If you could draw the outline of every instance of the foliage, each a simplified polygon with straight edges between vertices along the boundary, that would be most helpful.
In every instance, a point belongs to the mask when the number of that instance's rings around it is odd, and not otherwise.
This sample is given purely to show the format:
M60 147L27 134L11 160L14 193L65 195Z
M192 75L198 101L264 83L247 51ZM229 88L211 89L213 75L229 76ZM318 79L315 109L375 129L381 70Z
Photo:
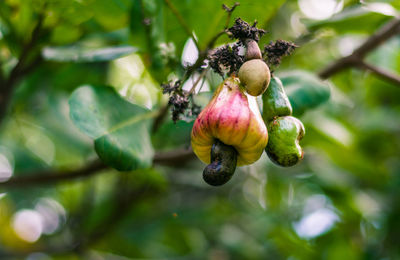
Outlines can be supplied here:
M243 0L234 10L226 27L228 13L221 5L232 7L235 1L165 0L3 0L0 6L0 258L63 259L165 258L204 259L399 259L400 171L400 85L358 64L347 64L340 70L321 80L318 73L329 64L349 55L372 34L391 21L400 10L399 1L333 1L344 5L340 12L321 20L306 18L302 4L316 1L298 0L283 1ZM273 72L281 79L297 117L305 124L306 134L301 143L305 151L303 163L290 168L276 167L264 155L254 165L238 168L230 183L218 188L208 186L202 179L203 164L189 152L193 116L188 115L174 124L160 85L182 79L183 90L187 91L198 81L192 100L204 107L221 81L221 76L200 66L190 67L211 49L232 42L226 33L216 35L233 24L238 17L267 31L259 41L260 48L279 39L295 42L298 47L290 57L283 57L280 67ZM398 33L367 53L364 61L395 74L400 72L400 38Z

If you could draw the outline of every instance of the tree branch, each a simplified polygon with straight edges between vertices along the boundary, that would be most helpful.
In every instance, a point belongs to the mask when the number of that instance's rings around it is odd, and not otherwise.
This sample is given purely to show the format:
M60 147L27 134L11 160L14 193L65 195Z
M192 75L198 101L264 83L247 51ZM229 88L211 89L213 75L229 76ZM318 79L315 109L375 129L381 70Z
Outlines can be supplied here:
M0 95L0 123L4 119L11 97L13 93L14 87L18 80L35 66L41 61L41 57L39 56L34 59L31 63L27 65L26 62L30 53L35 47L40 38L43 20L43 15L39 15L38 21L32 33L31 38L29 41L24 47L16 65L11 71L9 77L1 82Z
M0 86L4 86L2 85L5 84L5 79L4 74L2 69L3 63L1 59L0 60Z
M400 33L400 18L395 18L381 28L375 33L371 36L359 47L350 55L337 60L329 65L318 73L319 77L326 79L335 74L345 69L353 66L357 66L361 62L365 55L376 48L385 41L397 34Z
M361 68L362 68L371 72L378 76L391 82L398 86L400 86L400 76L396 74L386 70L362 61L358 64L360 69Z
M56 183L60 181L66 181L84 177L88 177L92 175L96 174L108 167L100 161L96 160L80 168L73 170L54 170L44 171L32 172L27 175L18 176L10 178L8 181L0 183L0 188L23 187L36 184L41 185Z
M78 169L70 170L53 170L33 172L23 175L12 177L8 181L0 183L0 188L15 188L36 185L44 185L57 183L63 181L68 181L87 177L98 174L109 167L99 160L96 160ZM183 161L194 158L194 154L192 149L179 149L168 152L157 153L154 158L152 163L172 166L181 165Z
M367 41L354 51L354 55L356 55L360 57L361 58L365 57L365 55L376 48L384 42L389 39L393 36L400 33L400 18L395 18L389 22L382 27L375 33L367 39Z
M183 148L167 152L157 153L153 160L153 163L162 165L177 166L182 165L184 162L195 158L195 156L191 147L187 148Z
M152 127L152 133L156 133L157 131L161 126L164 120L168 113L170 107L170 103L167 103L161 108L159 113L157 117L154 119Z

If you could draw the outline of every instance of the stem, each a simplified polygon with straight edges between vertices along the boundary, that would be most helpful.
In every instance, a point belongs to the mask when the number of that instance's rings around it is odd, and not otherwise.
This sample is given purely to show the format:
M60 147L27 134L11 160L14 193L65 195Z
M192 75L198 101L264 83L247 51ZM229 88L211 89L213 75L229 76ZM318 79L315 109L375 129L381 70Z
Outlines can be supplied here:
M183 28L188 36L191 37L195 44L198 50L200 50L199 44L198 43L192 31L186 23L186 22L183 17L175 7L170 1L171 0L164 0L164 1L175 16L180 24Z
M170 103L166 103L160 110L159 113L155 119L154 120L152 127L152 133L156 133L157 131L160 127L165 118L168 113L170 107Z
M240 3L239 2L235 2L231 8L230 8L224 4L222 6L223 9L228 13L225 24L224 28L226 29L228 28L231 16L236 7L240 5Z
M41 61L41 57L37 56L29 65L25 64L29 55L36 45L40 38L43 20L43 16L40 15L37 23L34 29L30 40L24 47L16 65L11 71L8 79L1 80L0 99L0 124L5 116L16 84L22 76L23 76L35 67Z
M58 183L58 182L75 180L88 177L105 172L103 171L110 168L99 160L96 160L80 168L72 170L56 170L40 171L22 174L18 173L17 176L11 178L5 182L0 182L0 188L6 188L4 189L23 187L38 185L45 185ZM177 166L175 165L181 165L183 160L184 161L195 157L192 149L178 149L167 152L157 153L156 154L153 159L154 164Z
M3 63L1 59L0 61L0 86L4 86L2 85L5 84L5 79L4 74L2 69Z
M203 79L207 72L208 72L209 68L209 67L205 69L204 69L197 79L196 80L188 93L187 96L191 96L189 95L194 94L196 87L200 81L202 79Z
M101 170L107 169L107 166L100 161L96 160L80 168L73 170L54 170L46 171L32 172L27 175L18 176L10 178L8 181L0 183L0 187L4 188L23 187L36 184L41 185L56 183L62 181L66 181L80 178L87 177L97 174L101 172Z
M362 58L363 57L370 52L389 39L393 36L400 33L400 18L395 18L389 22L367 39L367 41L354 51L354 54Z
M363 61L362 60L359 64L359 67L367 70L382 78L387 80L395 84L396 85L400 86L400 76L396 74L386 70L372 65Z
M196 69L200 68L203 64L208 55L208 53L214 46L217 40L223 35L227 33L227 29L225 27L225 29L217 33L214 37L210 39L206 46L206 47L203 51L199 51L199 56L195 64L188 68L183 78L183 82L187 80ZM235 7L239 5L239 3L235 3L232 8L227 8L224 4L223 7L228 13L226 24L230 25L229 24L230 18L233 11L234 11ZM170 0L166 0L164 1L168 1Z

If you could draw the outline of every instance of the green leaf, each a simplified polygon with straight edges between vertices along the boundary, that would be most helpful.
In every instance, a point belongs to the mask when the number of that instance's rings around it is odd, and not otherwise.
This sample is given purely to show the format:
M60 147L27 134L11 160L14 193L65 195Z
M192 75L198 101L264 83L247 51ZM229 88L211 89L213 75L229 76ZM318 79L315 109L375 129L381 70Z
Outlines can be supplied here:
M388 16L378 12L373 12L364 8L360 6L349 8L341 12L329 19L315 22L306 20L304 21L310 30L326 29L330 28L334 30L339 34L350 33L367 33L369 34L375 32L376 29L386 21L392 18L391 16Z
M73 43L77 41L81 36L83 32L81 28L77 26L69 25L60 25L55 28L52 32L51 38L51 42L56 45L64 45Z
M175 123L170 120L167 123L163 124L160 128L152 138L153 143L156 148L164 149L173 148L185 145L190 146L191 131L194 123L194 121L188 122L182 120Z
M329 85L321 80L316 76L310 72L297 70L299 71L291 71L291 72L282 74L280 78L282 82L291 104L293 108L293 115L300 115L304 113L307 109L314 108L324 103L329 99L330 95L330 89Z
M47 60L62 62L97 62L113 60L132 53L136 52L137 48L130 46L120 46L100 48L96 49L84 47L77 45L66 47L47 47L43 49L42 53L43 57Z
M223 30L226 22L227 12L222 8L222 4L226 4L230 8L237 0L217 1L210 1L196 0L186 1L172 0L170 1L179 12L191 30L193 30L199 41L200 47L205 48L209 40L213 38L217 33ZM237 7L232 14L229 26L232 25L235 17L239 17L251 24L256 20L259 22L257 26L262 27L266 25L266 23L285 1L281 0L269 1L267 2L263 0L254 0L252 1L240 1L240 6ZM182 26L177 23L178 28L170 26L168 27L174 37L179 37L174 34L185 34ZM166 17L172 24L176 24L177 19L169 8L166 12ZM226 44L227 37L222 38ZM168 31L167 35L171 35ZM187 34L186 39L188 38Z
M156 113L128 102L123 99L117 94L113 88L104 86L82 86L72 93L69 101L70 107L70 116L74 124L83 132L94 139L96 152L105 163L118 170L123 171L150 167L154 153L151 143L149 133L149 119L155 116Z
M96 0L91 3L89 7L93 11L95 21L108 30L112 30L119 29L125 26L127 22L129 17L128 12L133 1L127 0Z

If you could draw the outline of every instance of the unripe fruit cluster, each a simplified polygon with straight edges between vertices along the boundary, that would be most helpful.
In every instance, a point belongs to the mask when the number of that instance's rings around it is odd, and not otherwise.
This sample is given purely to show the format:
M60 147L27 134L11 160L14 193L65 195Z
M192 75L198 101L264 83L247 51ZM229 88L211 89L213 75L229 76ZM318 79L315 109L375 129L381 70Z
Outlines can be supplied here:
M303 151L299 143L305 132L301 121L291 116L292 108L279 79L275 77L271 78L270 71L266 63L262 59L260 50L255 40L247 40L246 44L247 48L245 57L247 61L239 68L238 77L234 76L229 77L219 86L210 102L197 117L192 130L191 142L194 153L204 162L208 164L203 173L204 180L210 185L217 186L226 183L232 176L237 166L252 164L259 159L264 150L272 161L281 166L293 166L303 158ZM255 97L262 94L263 103L263 116L261 116Z
M265 149L266 153L273 162L284 167L292 166L298 163L303 157L303 151L299 143L305 133L304 126L300 120L292 116L292 108L288 98L285 92L281 81L277 77L273 77L269 87L262 97L263 101L263 118L267 126L269 134L269 142Z

